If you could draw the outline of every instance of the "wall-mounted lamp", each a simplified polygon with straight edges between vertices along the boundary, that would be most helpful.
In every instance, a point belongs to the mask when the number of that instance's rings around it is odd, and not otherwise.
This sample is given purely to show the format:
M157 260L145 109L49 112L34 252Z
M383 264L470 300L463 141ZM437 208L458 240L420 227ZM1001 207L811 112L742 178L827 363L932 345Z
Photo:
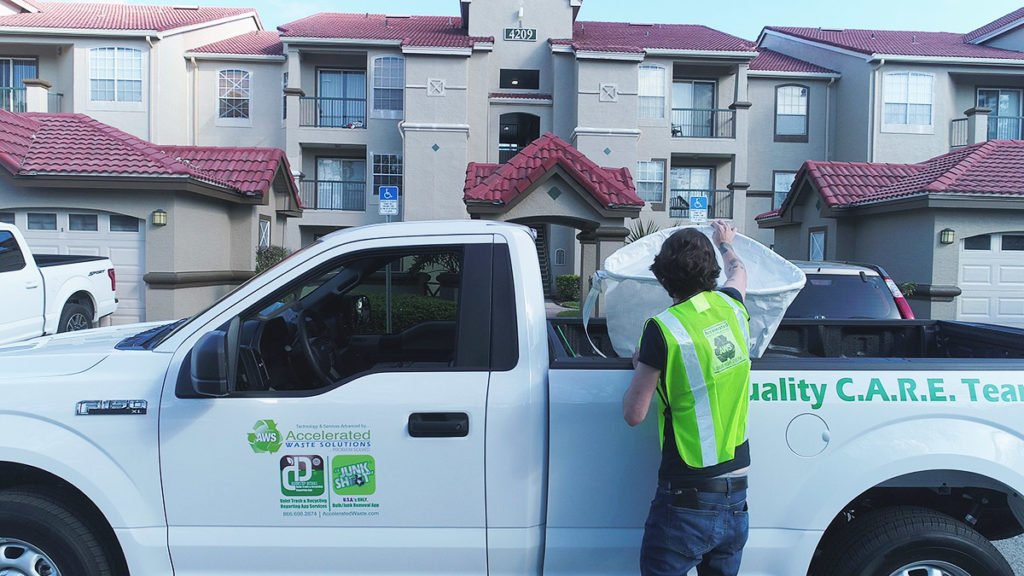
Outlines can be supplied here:
M153 211L151 215L152 224L155 226L165 226L167 223L167 212L162 209L158 209Z
M945 228L939 232L939 239L940 243L946 245L953 244L955 241L955 231L949 228Z
M520 22L524 19L524 15L525 11L524 7L520 7L517 11L517 18Z

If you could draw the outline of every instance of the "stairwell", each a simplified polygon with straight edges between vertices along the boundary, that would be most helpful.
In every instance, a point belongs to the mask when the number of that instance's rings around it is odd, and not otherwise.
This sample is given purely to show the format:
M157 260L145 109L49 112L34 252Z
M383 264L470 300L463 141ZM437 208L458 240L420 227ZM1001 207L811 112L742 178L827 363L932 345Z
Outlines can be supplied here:
M537 252L543 284L545 298L551 298L551 269L548 254L548 239L546 231L547 227L543 225L531 226L536 232L536 246Z

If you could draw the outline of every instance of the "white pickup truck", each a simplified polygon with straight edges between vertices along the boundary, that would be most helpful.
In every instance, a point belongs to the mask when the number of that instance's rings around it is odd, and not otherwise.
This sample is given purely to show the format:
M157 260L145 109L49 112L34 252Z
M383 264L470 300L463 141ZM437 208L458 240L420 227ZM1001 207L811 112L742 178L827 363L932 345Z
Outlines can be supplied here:
M621 418L621 398L631 378L629 360L588 355L578 320L547 321L534 241L527 229L513 225L469 221L393 224L352 229L326 236L189 319L162 325L105 328L0 347L0 573L24 575L401 575L636 575L643 524L654 489L659 454L655 421L630 429ZM1013 572L989 541L1020 534L1024 517L1024 340L1020 331L924 320L785 321L766 356L753 362L751 397L750 537L741 568L746 576L1010 576ZM597 325L598 345L610 350Z
M115 269L108 258L88 256L33 255L18 228L12 225L0 223L0 344L7 343L43 335L91 328L102 317L113 313L117 307Z

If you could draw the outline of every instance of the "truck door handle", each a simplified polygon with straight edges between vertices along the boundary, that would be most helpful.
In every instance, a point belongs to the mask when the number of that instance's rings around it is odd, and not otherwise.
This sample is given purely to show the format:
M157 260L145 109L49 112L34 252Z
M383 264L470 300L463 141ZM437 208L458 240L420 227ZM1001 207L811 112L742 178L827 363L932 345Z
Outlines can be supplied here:
M469 430L469 419L467 413L414 413L409 416L408 423L408 430L411 437L422 438L467 437Z
M28 289L34 289L39 287L39 283L35 281L29 281L25 283L25 288Z

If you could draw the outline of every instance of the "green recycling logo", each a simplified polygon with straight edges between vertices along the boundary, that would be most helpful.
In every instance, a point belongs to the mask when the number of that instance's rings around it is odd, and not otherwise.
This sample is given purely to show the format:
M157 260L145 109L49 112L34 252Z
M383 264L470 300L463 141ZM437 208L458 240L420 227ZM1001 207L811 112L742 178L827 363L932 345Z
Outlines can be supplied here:
M736 353L736 347L725 335L719 335L715 338L714 345L715 345L714 352L719 361L724 363L733 358Z
M275 421L268 419L264 419L257 422L254 426L252 432L248 433L248 441L254 453L276 453L282 446L282 436L278 430Z

